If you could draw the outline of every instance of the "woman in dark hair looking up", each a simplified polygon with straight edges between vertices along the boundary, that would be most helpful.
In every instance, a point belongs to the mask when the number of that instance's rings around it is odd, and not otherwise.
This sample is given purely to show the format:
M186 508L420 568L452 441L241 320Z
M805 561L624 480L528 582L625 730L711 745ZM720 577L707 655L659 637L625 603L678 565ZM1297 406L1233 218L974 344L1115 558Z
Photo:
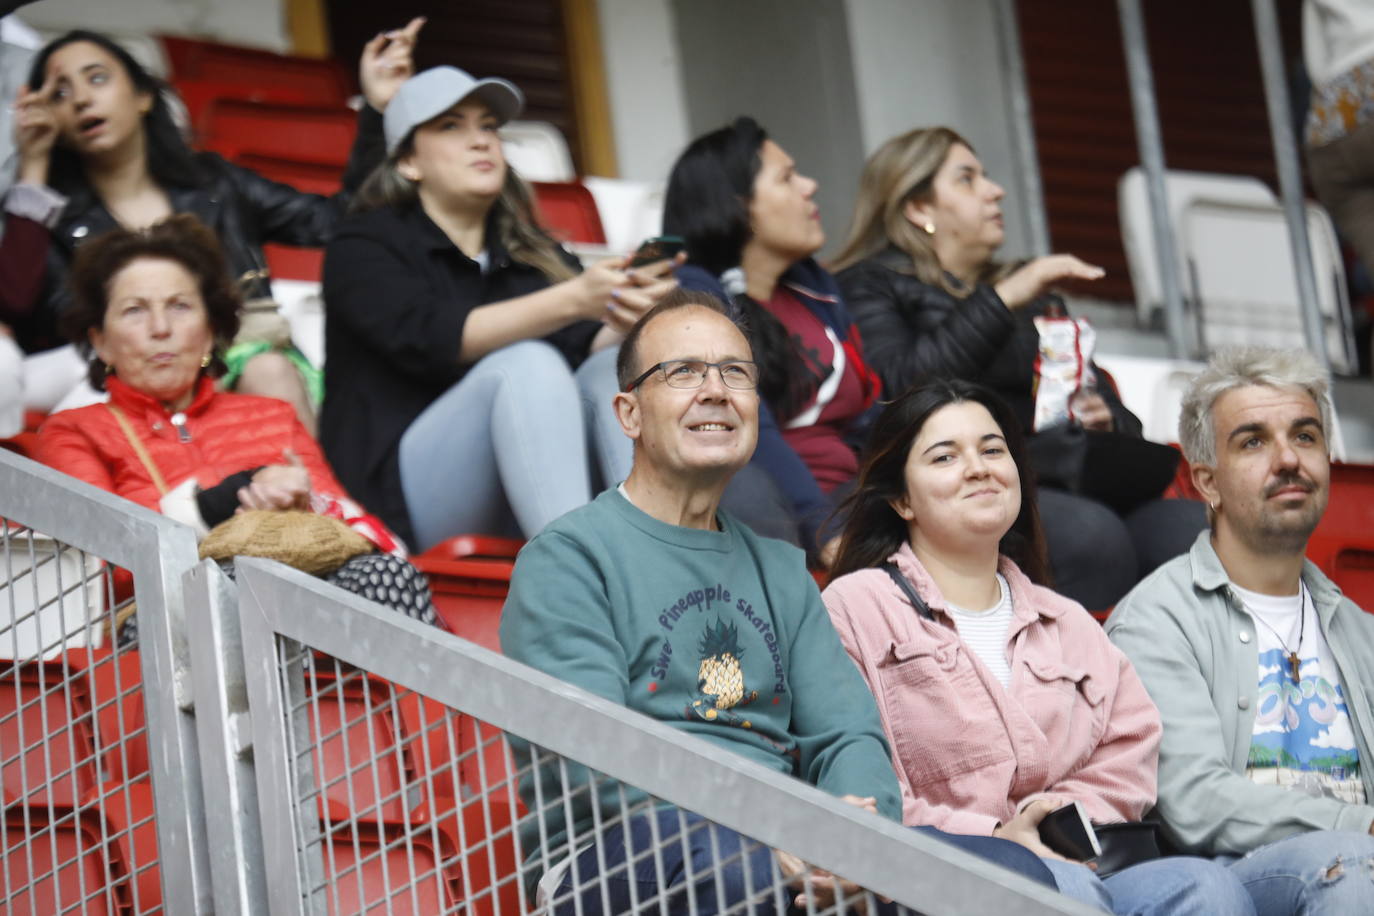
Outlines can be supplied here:
M0 320L11 324L24 352L35 354L58 346L57 319L65 304L64 280L77 246L114 228L144 229L176 213L191 213L218 233L233 276L244 284L246 299L271 297L262 246L266 242L311 246L324 244L343 215L350 192L382 158L380 113L412 69L411 52L423 19L415 19L406 28L377 37L363 51L359 76L367 103L359 114L359 129L341 194L331 198L302 193L229 163L214 154L192 152L174 121L165 94L166 86L107 36L83 30L71 31L47 44L36 56L29 77L29 91L18 100L18 182L10 191L5 207L11 217L45 224L50 230L47 261L33 260L29 281L0 292ZM314 372L294 348L282 351L257 342L228 352L229 373L223 383L246 393L270 394L289 401L310 430L315 418L300 369ZM26 400L37 409L52 409L83 372L80 360L66 350L45 355L26 381Z
M812 258L826 241L813 197L818 183L800 173L790 156L751 118L743 116L730 125L698 138L681 154L670 175L665 202L664 231L685 239L689 261L677 273L683 287L710 290L739 309L761 371L760 439L750 473L738 477L724 499L733 512L767 533L799 539L809 553L827 563L834 545L819 530L833 507L833 495L852 480L859 466L854 447L862 435L863 421L879 394L878 379L865 365L862 345L833 279ZM780 532L773 516L782 513L787 524Z

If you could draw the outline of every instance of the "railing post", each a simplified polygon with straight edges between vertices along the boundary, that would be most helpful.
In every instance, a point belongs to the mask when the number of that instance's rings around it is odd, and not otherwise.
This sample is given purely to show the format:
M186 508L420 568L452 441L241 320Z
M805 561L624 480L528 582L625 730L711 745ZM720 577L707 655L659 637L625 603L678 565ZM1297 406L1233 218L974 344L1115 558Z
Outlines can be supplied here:
M188 527L54 470L0 449L0 513L10 524L23 526L132 572L138 611L139 657L149 773L154 808L163 910L177 914L214 912L205 821L205 798L202 784L181 575L198 561L194 535ZM104 795L80 809L95 811L115 795ZM15 571L7 568L3 573L7 586ZM139 866L152 866L152 861L138 861ZM136 740L121 734L121 742ZM13 615L13 606L0 609Z
M1034 132L1030 98L1026 83L1024 59L1021 50L1019 24L1014 0L996 0L993 11L997 24L1001 69L1006 78L1008 117L1012 128L1014 152L1023 189L1029 235L1030 254L1038 257L1051 252L1051 240L1047 222L1045 199Z
M1144 22L1139 0L1117 0L1139 152L1146 180L1153 234L1165 303L1165 325L1173 358L1186 358L1192 354L1184 308L1175 234L1168 205L1163 147Z
M182 576L188 617L199 622L189 632L194 692L197 699L197 728L205 793L216 802L206 807L206 825L216 914L248 916L268 911L268 904L262 835L253 762L244 659L235 588L214 562L206 560Z
M1289 233L1300 300L1299 304L1309 351L1326 367L1330 367L1323 318L1320 312L1307 221L1306 209L1297 144L1292 125L1278 25L1272 0L1251 0L1275 160Z

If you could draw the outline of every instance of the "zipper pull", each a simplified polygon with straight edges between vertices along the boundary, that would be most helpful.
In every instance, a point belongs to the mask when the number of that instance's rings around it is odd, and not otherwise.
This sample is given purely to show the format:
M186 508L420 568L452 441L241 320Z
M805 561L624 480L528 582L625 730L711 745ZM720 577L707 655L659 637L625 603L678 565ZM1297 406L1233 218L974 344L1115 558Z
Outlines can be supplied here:
M170 417L170 421L175 428L177 432L178 441L182 443L189 443L191 440L191 435L186 425L187 419L186 415L181 412L177 412Z

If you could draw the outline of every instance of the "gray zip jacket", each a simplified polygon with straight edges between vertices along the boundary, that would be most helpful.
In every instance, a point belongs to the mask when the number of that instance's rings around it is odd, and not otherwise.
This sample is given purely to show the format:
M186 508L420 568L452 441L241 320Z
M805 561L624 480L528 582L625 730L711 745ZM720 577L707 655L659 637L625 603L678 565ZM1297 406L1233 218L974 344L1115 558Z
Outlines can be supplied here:
M1212 855L1241 853L1307 830L1330 829L1368 831L1374 820L1374 808L1252 783L1245 773L1255 718L1258 652L1253 622L1234 590L1210 540L1210 531L1203 531L1187 554L1166 563L1137 585L1116 607L1105 625L1110 639L1128 656L1162 715L1164 730L1160 753L1157 809L1171 840L1186 851ZM1369 706L1374 685L1374 616L1365 613L1308 560L1302 573L1339 672L1357 743L1366 798L1374 801L1374 720Z

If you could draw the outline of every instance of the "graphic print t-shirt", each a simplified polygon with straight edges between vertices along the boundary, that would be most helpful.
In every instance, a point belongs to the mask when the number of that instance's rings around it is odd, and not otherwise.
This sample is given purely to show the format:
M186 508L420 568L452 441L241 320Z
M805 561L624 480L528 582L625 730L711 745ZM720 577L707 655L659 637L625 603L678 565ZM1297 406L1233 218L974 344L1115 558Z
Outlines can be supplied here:
M1317 614L1304 585L1300 595L1277 597L1251 592L1232 585L1254 620L1258 654L1258 689L1255 722L1246 774L1255 783L1279 786L1313 796L1331 797L1347 804L1364 804L1366 800L1360 773L1360 761L1338 669L1319 625ZM1299 680L1294 683L1288 650L1299 653Z

